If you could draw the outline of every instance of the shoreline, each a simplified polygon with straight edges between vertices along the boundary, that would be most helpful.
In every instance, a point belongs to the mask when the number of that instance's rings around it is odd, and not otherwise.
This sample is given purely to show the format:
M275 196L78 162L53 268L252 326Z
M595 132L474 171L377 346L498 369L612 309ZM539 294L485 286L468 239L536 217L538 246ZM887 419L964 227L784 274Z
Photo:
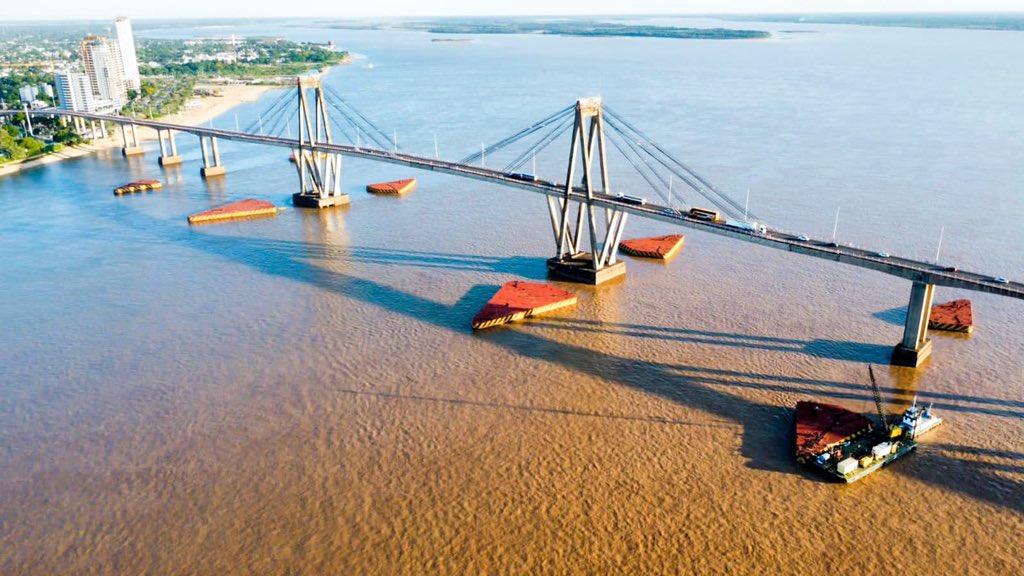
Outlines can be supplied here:
M215 118L244 103L257 101L267 91L285 87L271 84L262 85L197 83L195 88L205 88L219 92L220 96L205 96L195 98L196 106L192 109L157 118L157 120L192 126L197 126L210 123ZM104 139L96 140L73 146L69 146L59 151L23 160L0 164L0 177L55 163L67 159L81 157L102 150L124 146L115 129ZM146 128L138 128L138 134L140 141L153 141L157 139L156 131Z

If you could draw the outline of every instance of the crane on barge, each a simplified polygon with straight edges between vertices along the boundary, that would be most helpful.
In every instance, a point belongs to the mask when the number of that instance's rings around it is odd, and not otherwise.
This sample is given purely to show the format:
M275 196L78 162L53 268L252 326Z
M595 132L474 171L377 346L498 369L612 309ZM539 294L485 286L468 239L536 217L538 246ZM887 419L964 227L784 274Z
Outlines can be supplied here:
M869 365L869 375L871 383L874 400L877 412L881 425L887 432L891 432L894 425L890 423L889 418L883 409L880 391L873 370L873 366Z

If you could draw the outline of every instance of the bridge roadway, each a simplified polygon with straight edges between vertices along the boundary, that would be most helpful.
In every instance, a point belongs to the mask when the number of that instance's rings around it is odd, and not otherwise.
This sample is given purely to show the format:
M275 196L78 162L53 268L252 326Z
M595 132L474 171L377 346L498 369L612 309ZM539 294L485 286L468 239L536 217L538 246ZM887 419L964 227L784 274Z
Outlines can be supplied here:
M613 195L595 194L594 205L619 210L639 216L769 247L873 270L916 282L976 291L1024 299L1024 283L1012 281L1004 283L996 282L993 275L956 270L931 263L897 256L881 257L878 252L817 239L801 240L799 235L768 228L766 234L757 234L733 227L689 217L687 213L667 207L649 203L641 205L622 200ZM564 185L542 180L530 181L496 170L384 150L332 143L315 145L314 150L341 154L481 180L557 197L564 195ZM298 139L244 133L199 126L187 126L155 121L116 116L57 110L58 115L119 124L130 124L162 130L170 130L226 140L254 143L296 149L299 144ZM575 187L573 194L579 200L585 199L585 191ZM53 115L54 111L36 110L33 115ZM20 111L0 112L9 115Z

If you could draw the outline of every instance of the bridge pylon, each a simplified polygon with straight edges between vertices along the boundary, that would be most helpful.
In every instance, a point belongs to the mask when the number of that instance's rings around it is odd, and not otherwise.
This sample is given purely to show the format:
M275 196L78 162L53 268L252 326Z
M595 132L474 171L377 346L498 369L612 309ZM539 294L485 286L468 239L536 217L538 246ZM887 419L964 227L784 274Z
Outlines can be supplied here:
M318 151L314 148L319 144L330 144L332 140L324 95L320 78L314 77L298 77L296 81L298 104L298 123L299 129L297 148L293 151L300 184L300 192L293 194L293 204L302 207L321 208L349 204L349 195L341 192L340 183L342 158L340 154ZM307 98L308 91L312 91L312 98ZM312 101L312 115L310 109L310 101Z
M625 263L617 259L618 247L624 227L627 214L618 210L604 209L604 217L599 225L594 205L595 181L600 180L600 193L611 194L609 182L601 98L594 97L577 100L571 147L564 192L561 197L548 196L548 206L557 249L556 256L547 261L548 270L553 274L569 280L597 285L625 274ZM583 164L580 185L576 184L577 164ZM590 245L583 245L583 230L586 222ZM596 178L594 151L597 152ZM578 193L583 193L585 198L579 199Z

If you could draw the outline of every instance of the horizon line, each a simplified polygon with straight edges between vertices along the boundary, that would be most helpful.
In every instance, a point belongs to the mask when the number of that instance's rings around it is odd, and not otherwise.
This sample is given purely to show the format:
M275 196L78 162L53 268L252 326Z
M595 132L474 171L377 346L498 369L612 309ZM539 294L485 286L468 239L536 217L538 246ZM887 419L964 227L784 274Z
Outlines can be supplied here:
M176 17L160 16L145 17L115 16L100 18L85 17L79 18L25 18L3 22L4 27L24 23L103 22L116 18L127 18L133 21L201 21L218 20L241 21L266 20L320 20L327 19L351 21L382 19L405 19L409 18L428 19L461 18L566 18L643 17L657 16L664 17L725 17L748 16L829 16L870 15L893 16L903 15L924 16L959 15L1024 15L1024 9L1016 10L992 10L958 9L913 11L901 10L888 11L851 9L851 10L806 11L710 12L653 12L586 14L560 13L510 14L457 14L435 15L412 14L396 15L336 16L293 16L289 15L273 16L253 16L249 17L229 16Z

